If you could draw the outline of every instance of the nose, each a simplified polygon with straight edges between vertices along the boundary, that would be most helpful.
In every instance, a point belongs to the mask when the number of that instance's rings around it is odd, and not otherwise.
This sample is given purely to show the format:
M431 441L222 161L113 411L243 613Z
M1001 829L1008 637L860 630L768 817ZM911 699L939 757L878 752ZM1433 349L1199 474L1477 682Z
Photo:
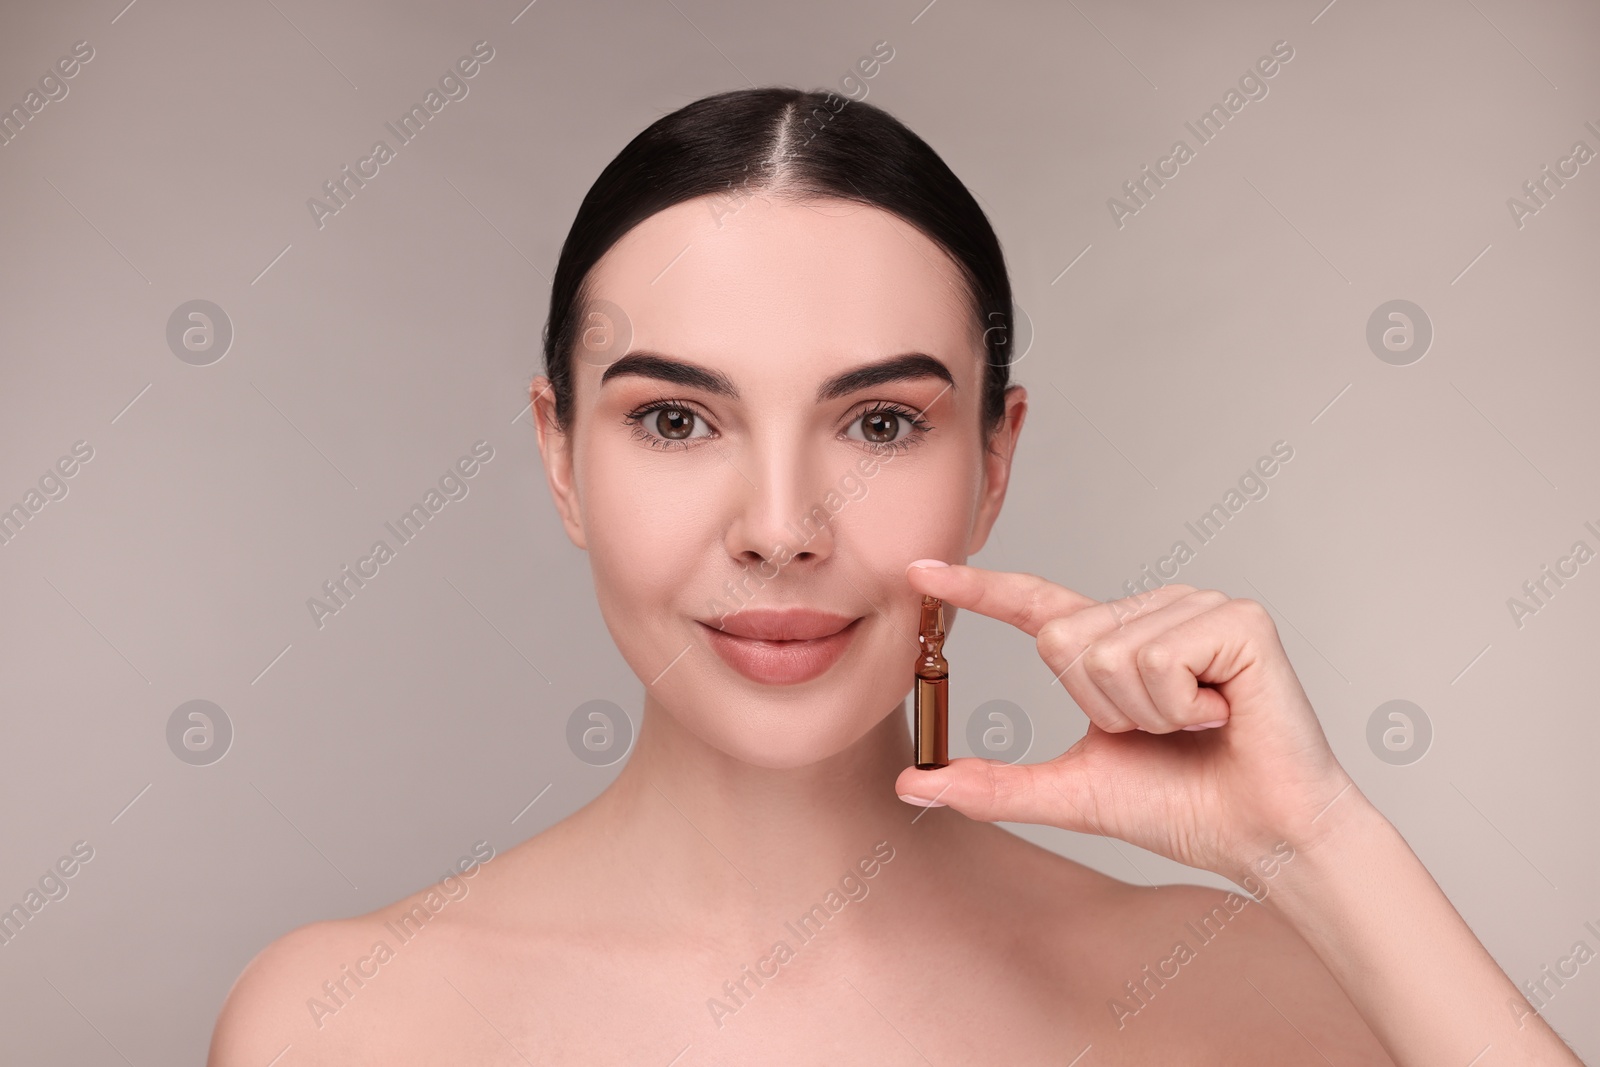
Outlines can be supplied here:
M819 456L800 443L770 441L746 453L724 455L738 473L733 476L734 498L724 540L730 557L742 565L788 566L797 563L814 566L833 554L835 515L841 494L829 485Z

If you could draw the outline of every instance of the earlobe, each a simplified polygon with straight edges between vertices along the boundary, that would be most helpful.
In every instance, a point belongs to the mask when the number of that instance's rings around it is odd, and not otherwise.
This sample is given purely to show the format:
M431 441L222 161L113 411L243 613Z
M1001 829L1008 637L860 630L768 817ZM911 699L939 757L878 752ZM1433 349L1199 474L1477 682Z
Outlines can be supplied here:
M587 551L581 520L581 511L577 497L571 438L555 426L555 400L548 377L537 376L530 386L531 411L548 485L568 536L579 549Z

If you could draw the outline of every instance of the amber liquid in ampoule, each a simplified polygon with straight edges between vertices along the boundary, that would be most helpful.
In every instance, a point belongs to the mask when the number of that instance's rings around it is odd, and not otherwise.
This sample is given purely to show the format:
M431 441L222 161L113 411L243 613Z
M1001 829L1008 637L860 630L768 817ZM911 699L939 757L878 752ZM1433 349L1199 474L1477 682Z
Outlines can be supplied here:
M941 650L945 637L941 599L926 595L923 600L919 638L920 653L915 672L914 709L914 755L918 769L930 769L947 765L948 705L948 664Z

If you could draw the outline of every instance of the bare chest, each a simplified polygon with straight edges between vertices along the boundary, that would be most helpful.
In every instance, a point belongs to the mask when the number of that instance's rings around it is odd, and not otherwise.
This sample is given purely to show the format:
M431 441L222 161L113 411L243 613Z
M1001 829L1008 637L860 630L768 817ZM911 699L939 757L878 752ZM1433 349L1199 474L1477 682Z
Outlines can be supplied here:
M1133 955L1074 953L1044 937L1029 945L908 938L872 945L778 930L770 937L665 946L527 943L504 940L440 945L407 961L405 974L355 1007L345 1061L384 1064L460 1062L594 1065L652 1063L676 1067L722 1064L1078 1064L1082 1067L1144 1063L1165 1055L1194 1065L1210 1062L1206 1046L1227 1036L1228 1022L1212 1009L1215 990L1205 975L1183 976L1155 988Z
M653 1063L666 1066L771 1064L1065 1064L1089 1045L1116 1037L1103 1006L1064 999L1061 987L1030 965L1007 969L939 945L903 946L876 952L827 941L825 935L808 941L782 936L741 950L686 945L680 952L613 950L558 954L511 952L474 958L454 953L423 961L385 996L374 996L350 1022L364 1033L349 1046L356 1062L393 1064L459 1062L603 1065ZM1119 1062L1099 1056L1095 1064Z

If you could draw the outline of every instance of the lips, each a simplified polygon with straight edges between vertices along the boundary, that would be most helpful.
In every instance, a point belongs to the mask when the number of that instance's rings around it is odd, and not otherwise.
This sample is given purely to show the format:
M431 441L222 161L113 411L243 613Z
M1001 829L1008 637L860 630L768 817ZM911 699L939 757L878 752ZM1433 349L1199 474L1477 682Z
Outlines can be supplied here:
M709 644L725 662L746 678L765 685L795 685L820 677L842 657L859 627L860 619L809 609L792 609L785 611L741 611L725 617L720 627L700 621Z
M855 620L851 617L810 609L787 609L789 610L741 611L727 616L722 620L721 631L740 637L769 641L808 640L834 635Z

